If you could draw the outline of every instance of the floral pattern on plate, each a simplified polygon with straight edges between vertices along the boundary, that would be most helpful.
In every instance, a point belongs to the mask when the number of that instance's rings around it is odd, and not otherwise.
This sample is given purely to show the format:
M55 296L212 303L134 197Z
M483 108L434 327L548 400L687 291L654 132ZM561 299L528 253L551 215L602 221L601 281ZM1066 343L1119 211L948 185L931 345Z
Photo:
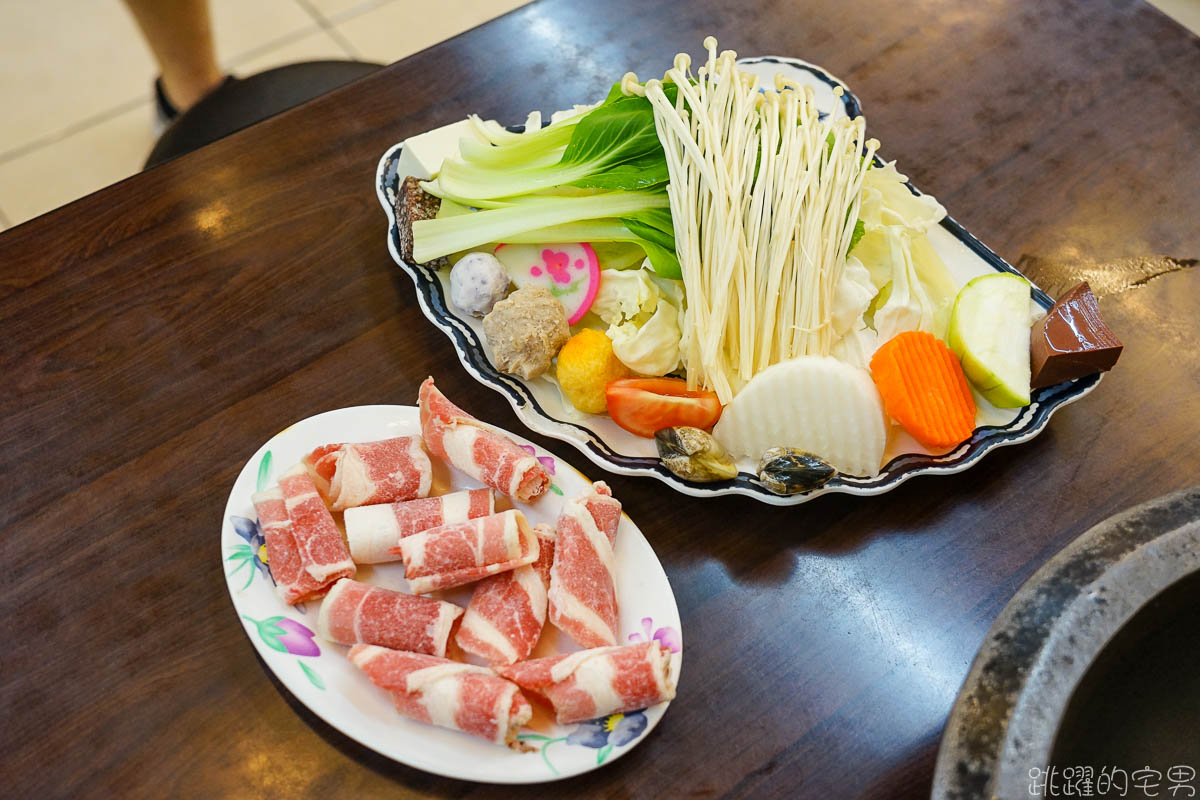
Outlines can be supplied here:
M328 412L299 422L275 435L249 460L236 481L226 508L220 548L230 595L241 623L263 663L296 698L333 727L387 757L436 774L492 783L535 783L571 776L608 764L645 740L666 711L666 704L570 726L550 724L520 734L538 750L521 754L453 731L427 726L399 716L387 695L369 682L344 656L348 648L321 640L315 633L319 601L287 607L277 595L250 496L273 485L275 478L317 445L337 441L369 441L419 432L418 409L406 406L365 406ZM681 663L678 611L667 579L647 540L628 517L623 515L616 545L622 640L656 639L672 650L673 670L678 676ZM563 499L586 491L592 481L565 463L513 434L508 434L541 462L554 479L554 489L532 504L516 504L535 523L556 521ZM359 579L398 590L406 590L401 564L381 564L362 568ZM466 606L472 587L442 593L444 599ZM449 492L478 485L453 471Z

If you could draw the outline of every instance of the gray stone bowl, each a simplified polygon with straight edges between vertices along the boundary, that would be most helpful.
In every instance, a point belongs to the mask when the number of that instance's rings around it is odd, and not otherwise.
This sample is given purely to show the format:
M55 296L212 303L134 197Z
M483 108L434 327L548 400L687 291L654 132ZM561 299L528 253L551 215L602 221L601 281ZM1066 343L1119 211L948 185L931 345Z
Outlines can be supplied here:
M1200 486L1169 494L1116 515L1088 530L1041 567L1018 591L994 623L974 661L950 715L936 762L932 797L941 800L1030 798L1031 784L1043 779L1048 766L1057 766L1058 796L1062 796L1063 769L1086 765L1132 772L1148 765L1163 774L1157 791L1166 791L1170 766L1186 764L1200 772L1200 551ZM1200 795L1200 777L1188 782Z

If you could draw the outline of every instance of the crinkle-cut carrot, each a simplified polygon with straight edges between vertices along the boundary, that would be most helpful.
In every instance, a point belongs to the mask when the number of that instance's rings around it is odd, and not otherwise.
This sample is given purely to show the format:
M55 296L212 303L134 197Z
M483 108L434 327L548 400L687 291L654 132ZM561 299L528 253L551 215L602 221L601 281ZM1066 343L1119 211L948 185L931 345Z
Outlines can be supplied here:
M931 449L945 449L958 444L968 438L974 430L976 407L958 358L944 344L929 333L918 331L908 331L896 335L877 350L870 363L873 378L882 398L886 413L894 419L921 444Z

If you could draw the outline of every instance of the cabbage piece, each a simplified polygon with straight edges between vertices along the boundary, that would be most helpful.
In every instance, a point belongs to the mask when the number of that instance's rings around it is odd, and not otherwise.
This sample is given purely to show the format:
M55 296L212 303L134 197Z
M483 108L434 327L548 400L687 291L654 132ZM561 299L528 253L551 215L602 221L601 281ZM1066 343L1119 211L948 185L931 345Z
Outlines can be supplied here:
M878 345L878 338L875 331L868 325L865 316L873 301L879 295L879 291L871 279L870 273L856 256L850 255L841 277L835 288L831 322L837 339L831 349L831 354L840 360L862 368L867 368L871 357Z
M933 316L933 332L936 337L945 341L954 301L960 288L929 240L927 235L914 236L910 241L910 248L914 269L932 302L936 305Z
M612 341L614 353L620 361L636 373L653 376L665 375L679 365L680 355L682 290L668 285L678 283L655 277L644 267L636 270L602 270L600 287L590 310L608 325L607 334Z
M882 264L890 268L891 295L874 314L874 326L882 341L887 341L900 332L911 330L921 330L933 333L933 317L937 307L918 277L911 253L910 242L906 233L898 226L890 226L879 230L878 236L882 241L881 251L887 254ZM872 233L868 233L863 239L873 238ZM865 262L878 266L880 262Z
M832 345L831 355L839 360L851 365L864 369L869 369L870 359L878 348L880 343L880 338L876 331L864 324L861 328L849 332Z
M839 281L835 287L831 318L834 335L840 337L861 326L862 318L873 299L878 293L878 288L872 280L869 272L855 255L849 256Z
M890 293L877 304L873 317L873 325L881 343L906 330L924 330L944 340L950 312L958 287L925 233L945 216L945 209L933 198L927 195L914 196L905 184L906 177L898 172L893 163L867 171L864 181L860 218L865 232L852 253L869 272L871 282L878 287L888 287Z
M623 270L603 269L601 273L600 286L594 299L590 310L602 319L606 324L613 325L634 319L645 313L645 317L640 321L645 322L655 310L660 293L644 269Z
M898 225L923 234L946 217L946 209L930 195L913 195L907 185L907 177L897 171L893 161L867 171L864 177L862 203L859 215L868 231L883 225Z
M675 369L679 363L679 343L681 335L677 320L676 309L669 303L660 298L655 312L646 323L639 328L633 323L625 323L609 327L608 334L613 343L613 352L622 363L639 374L654 376L662 376Z

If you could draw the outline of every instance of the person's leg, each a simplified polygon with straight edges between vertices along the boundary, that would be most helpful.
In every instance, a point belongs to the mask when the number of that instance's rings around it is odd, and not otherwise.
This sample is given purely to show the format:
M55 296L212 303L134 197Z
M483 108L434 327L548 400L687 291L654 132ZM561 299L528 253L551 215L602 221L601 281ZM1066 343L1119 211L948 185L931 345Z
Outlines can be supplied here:
M163 89L170 103L181 112L193 105L221 83L224 77L216 59L207 0L124 0L140 27L160 68Z

